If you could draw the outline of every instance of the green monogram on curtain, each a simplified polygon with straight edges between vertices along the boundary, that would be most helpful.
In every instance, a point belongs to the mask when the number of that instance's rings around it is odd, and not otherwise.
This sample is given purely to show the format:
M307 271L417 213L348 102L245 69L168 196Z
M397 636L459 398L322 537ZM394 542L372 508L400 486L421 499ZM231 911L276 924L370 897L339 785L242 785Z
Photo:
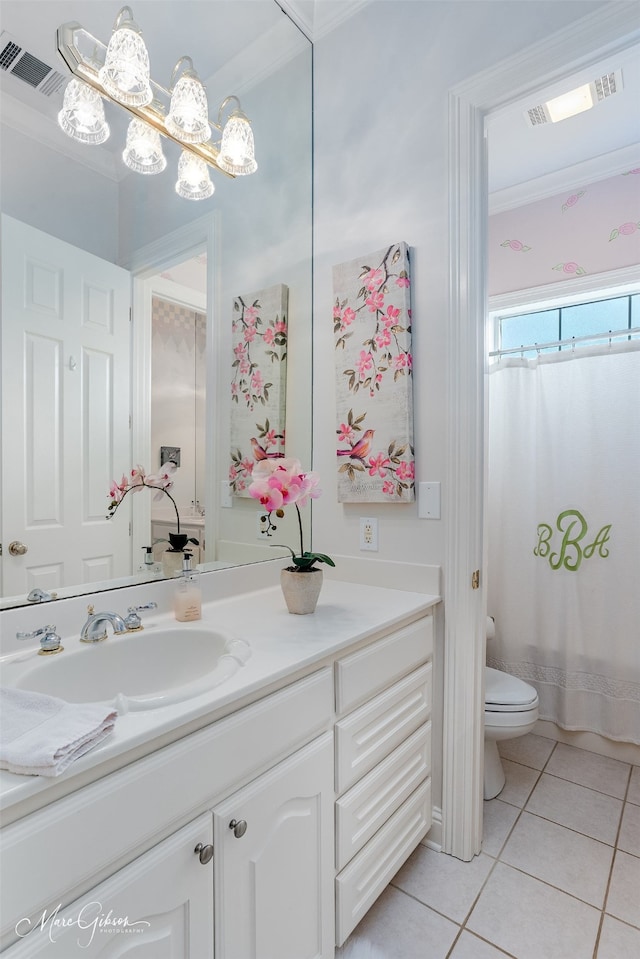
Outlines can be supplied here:
M558 552L552 552L555 536L554 529L548 524L542 523L537 526L538 542L533 551L535 555L547 559L552 569L556 570L562 567L570 571L578 571L583 559L589 559L597 552L600 557L607 558L609 554L606 544L609 540L611 524L602 527L591 543L581 545L588 533L588 525L583 515L577 509L568 509L559 514L556 521L556 529L562 536Z

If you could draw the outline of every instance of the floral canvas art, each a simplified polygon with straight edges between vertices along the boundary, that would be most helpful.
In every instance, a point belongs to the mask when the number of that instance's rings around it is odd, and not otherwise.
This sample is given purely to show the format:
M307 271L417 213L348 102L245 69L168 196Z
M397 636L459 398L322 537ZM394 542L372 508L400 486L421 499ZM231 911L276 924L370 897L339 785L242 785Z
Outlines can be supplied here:
M413 440L412 366L409 248L403 241L333 268L333 315L336 365L338 502L411 502L415 496L415 470Z
M232 335L230 453L229 481L232 492L237 496L248 497L254 465L262 460L283 458L285 451L285 438L288 288L280 284L258 292L235 297L233 302Z

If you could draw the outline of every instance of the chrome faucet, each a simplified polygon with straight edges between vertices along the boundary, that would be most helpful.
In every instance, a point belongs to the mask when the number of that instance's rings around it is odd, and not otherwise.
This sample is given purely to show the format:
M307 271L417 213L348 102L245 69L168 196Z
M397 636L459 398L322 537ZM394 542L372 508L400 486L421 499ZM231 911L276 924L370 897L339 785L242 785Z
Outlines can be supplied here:
M19 640L39 639L40 644L39 655L51 654L60 652L65 649L61 644L60 636L57 634L55 625L47 625L32 632L17 632L15 637Z
M106 612L94 613L94 606L88 606L88 618L81 630L80 639L81 642L89 643L98 642L107 638L107 632L106 627L107 623L111 624L114 634L118 634L127 632L127 627L122 617L115 613L111 612Z

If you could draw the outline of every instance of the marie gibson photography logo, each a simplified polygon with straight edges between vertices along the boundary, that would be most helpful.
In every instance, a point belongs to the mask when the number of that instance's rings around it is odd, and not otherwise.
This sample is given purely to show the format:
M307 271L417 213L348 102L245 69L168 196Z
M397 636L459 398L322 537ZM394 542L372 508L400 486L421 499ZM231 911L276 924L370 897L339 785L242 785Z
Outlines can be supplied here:
M78 931L76 941L79 948L89 948L97 934L141 934L152 924L146 920L132 920L127 916L118 915L111 909L105 911L101 902L93 900L83 905L77 912L65 915L62 911L61 903L49 912L46 908L36 919L25 917L17 921L15 928L16 934L21 938L38 933L46 934L52 943L56 942L65 930L75 927Z

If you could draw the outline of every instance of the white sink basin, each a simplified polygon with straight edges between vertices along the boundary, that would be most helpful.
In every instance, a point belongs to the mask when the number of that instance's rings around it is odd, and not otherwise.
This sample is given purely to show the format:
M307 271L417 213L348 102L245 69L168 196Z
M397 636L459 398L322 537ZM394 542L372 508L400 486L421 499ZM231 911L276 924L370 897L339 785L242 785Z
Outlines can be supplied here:
M192 698L217 686L229 679L251 655L250 645L228 633L213 629L199 623L160 627L151 625L138 632L116 635L110 632L106 640L93 644L84 644L77 640L63 641L64 651L55 655L39 656L32 653L3 665L3 684L56 696L68 702L112 702L121 714L130 710L151 709Z

